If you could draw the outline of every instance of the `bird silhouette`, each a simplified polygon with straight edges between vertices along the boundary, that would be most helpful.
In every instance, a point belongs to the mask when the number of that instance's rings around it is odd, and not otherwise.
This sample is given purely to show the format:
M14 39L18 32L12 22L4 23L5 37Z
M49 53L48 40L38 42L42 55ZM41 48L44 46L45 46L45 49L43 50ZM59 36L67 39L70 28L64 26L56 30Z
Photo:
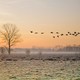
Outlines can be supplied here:
M65 35L68 36L68 34Z
M71 35L71 32L68 32L69 35Z
M55 38L55 36L52 37Z
M80 32L77 33L80 34Z
M53 34L53 32L49 32L52 34Z
M38 34L38 32L35 32L35 34Z
M74 32L72 35L75 36Z
M30 33L33 33L33 31L30 31Z
M69 31L68 34L70 33Z
M61 34L62 37L64 34Z
M44 32L41 32L41 34L44 34Z
M77 34L77 32L74 32L74 34Z
M59 35L56 36L59 38Z
M77 33L79 36L80 32Z
M59 34L59 32L56 32L56 34Z
M79 35L77 34L74 35L75 37Z

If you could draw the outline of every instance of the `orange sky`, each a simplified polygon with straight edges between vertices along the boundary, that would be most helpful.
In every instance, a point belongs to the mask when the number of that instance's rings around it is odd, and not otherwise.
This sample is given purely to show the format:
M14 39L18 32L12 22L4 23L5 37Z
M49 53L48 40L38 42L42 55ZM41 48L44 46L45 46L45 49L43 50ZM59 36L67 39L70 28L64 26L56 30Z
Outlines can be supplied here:
M18 47L30 47L34 46L39 47L53 47L57 45L64 45L62 46L69 45L74 45L72 44L80 45L80 35L76 37L60 37L59 39L57 38L53 39L51 34L50 33L52 30L54 33L58 31L61 33L62 33L66 34L69 31L73 33L75 31L80 32L80 0L10 0L4 1L6 0L0 0L0 26L4 25L2 24L9 23L16 24L16 25L20 31L21 36L22 38L22 42L21 42L15 46ZM30 34L30 30L33 30L34 32L38 31L39 33L38 35L32 34ZM43 35L40 34L40 32L45 32L45 34ZM1 30L1 27L0 28Z

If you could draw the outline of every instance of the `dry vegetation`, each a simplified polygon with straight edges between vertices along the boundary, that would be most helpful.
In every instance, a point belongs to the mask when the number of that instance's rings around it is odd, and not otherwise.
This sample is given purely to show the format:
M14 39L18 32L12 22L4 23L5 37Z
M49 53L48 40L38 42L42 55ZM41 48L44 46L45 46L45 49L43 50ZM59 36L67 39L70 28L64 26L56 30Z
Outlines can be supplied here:
M0 80L80 80L80 61L54 61L44 60L46 61L38 60L26 60L22 61L18 60L20 61L1 61L0 64Z

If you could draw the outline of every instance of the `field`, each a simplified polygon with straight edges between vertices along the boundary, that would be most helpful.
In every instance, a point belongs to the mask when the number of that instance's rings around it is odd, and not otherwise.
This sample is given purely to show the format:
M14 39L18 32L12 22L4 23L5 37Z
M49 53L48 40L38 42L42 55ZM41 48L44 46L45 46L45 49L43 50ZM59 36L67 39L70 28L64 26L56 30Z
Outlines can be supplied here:
M20 60L16 61L1 61L0 64L0 80L80 80L80 61L54 61L44 60L46 61L40 60Z

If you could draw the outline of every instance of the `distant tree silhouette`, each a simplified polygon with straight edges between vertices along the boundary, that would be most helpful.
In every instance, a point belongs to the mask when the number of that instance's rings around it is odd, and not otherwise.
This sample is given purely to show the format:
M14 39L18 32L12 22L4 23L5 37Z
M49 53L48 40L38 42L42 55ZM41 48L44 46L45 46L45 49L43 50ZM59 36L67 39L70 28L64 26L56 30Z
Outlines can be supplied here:
M0 51L3 56L4 53L4 47L0 47Z
M5 58L4 57L4 53L5 51L4 47L0 47L1 59Z
M26 49L26 55L27 59L30 59L30 49Z
M39 56L40 61L42 58L42 52L40 50L38 54Z
M6 43L7 50L10 56L11 52L11 47L15 45L16 43L20 42L20 36L19 31L16 26L17 25L11 24L4 24L3 27L3 31L0 31L1 37L4 42L5 43Z

